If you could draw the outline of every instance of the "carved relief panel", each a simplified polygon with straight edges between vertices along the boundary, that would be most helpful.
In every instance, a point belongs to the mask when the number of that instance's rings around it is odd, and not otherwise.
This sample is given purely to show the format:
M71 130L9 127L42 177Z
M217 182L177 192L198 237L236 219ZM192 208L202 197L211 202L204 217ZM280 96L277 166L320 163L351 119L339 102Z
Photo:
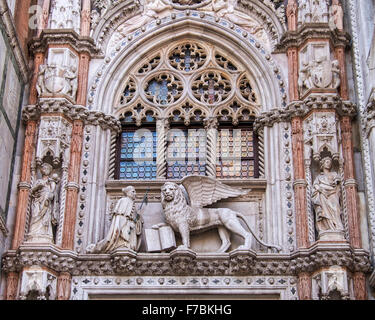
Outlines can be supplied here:
M78 86L78 56L70 50L66 48L49 48L47 63L40 66L36 85L39 98L62 97L67 98L75 103Z
M339 62L333 58L328 42L323 42L319 43L310 43L301 49L299 56L299 69L298 88L299 92L302 97L311 91L326 92L336 92L340 85L340 75Z
M78 34L80 30L81 5L81 0L53 0L52 3L51 8L49 25L51 29L74 29Z

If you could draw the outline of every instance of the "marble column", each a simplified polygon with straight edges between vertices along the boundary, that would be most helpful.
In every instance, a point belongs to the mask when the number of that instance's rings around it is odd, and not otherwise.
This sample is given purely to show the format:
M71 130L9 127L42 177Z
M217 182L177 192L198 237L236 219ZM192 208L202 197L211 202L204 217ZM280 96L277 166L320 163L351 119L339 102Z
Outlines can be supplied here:
M286 12L288 24L288 30L291 31L295 31L297 30L298 16L298 5L296 0L288 0L288 2Z
M68 179L66 197L66 204L64 216L64 222L62 240L62 249L68 249L73 250L74 246L74 235L79 189L80 166L81 160L83 140L83 134L84 126L83 121L75 120L73 124L70 157L70 162L68 174Z
M298 285L297 283L299 299L302 300L311 300L312 294L311 296L312 288L312 280L310 274L306 272L303 272L298 275Z
M17 295L19 278L19 273L15 272L9 272L7 275L7 279L6 290L5 299L8 300L15 300L17 299Z
M290 48L289 47L287 51L288 63L288 68L289 90L289 95L290 101L295 101L299 99L298 86L298 72L299 74L298 65L298 49L294 47Z
M162 179L166 178L167 172L167 159L166 155L167 151L167 135L169 128L169 119L167 118L161 118L157 119L156 127L157 133L157 160L156 158L157 166L157 179Z
M355 300L366 300L368 299L367 295L366 282L366 277L364 273L360 272L357 272L353 274L354 292Z
M349 98L347 80L346 66L345 57L345 48L343 47L339 47L335 48L335 56L339 63L340 75L340 95L343 100L348 100Z
M348 220L350 241L351 245L355 248L361 248L360 221L360 216L358 207L357 196L357 185L355 180L354 165L353 143L352 138L352 127L351 118L347 116L343 116L340 122L341 128L342 141L342 145L344 162L344 186L346 194L347 200L347 204Z
M90 36L91 15L91 0L83 0L82 2L81 21L81 36L87 37Z
M72 278L70 274L66 272L63 272L58 276L57 281L57 296L56 300L69 300L70 296L71 288L71 284Z
M308 227L307 201L306 196L307 182L306 184L304 162L304 151L303 128L303 120L299 117L292 118L292 144L293 156L294 178L295 201L297 238L297 244L299 248L306 248L309 246Z

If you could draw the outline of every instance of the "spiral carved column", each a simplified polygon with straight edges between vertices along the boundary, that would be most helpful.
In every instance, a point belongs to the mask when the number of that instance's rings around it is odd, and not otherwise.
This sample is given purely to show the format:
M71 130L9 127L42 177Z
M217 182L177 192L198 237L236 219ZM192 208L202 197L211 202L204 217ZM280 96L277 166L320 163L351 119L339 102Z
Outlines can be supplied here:
M207 155L206 170L207 176L216 177L216 172L217 150L217 142L218 126L218 122L217 118L210 118L205 120L205 127L207 134Z
M157 177L158 179L162 178L166 178L167 165L166 161L167 161L166 157L167 143L167 133L169 129L169 119L165 118L159 118L156 125L157 135Z

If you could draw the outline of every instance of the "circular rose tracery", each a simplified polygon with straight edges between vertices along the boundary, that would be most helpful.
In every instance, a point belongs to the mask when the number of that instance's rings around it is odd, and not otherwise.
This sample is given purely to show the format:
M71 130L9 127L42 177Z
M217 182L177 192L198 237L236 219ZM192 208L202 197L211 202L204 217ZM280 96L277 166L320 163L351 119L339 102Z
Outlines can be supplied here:
M204 63L206 61L207 55L206 51L199 45L195 43L185 43L176 47L170 52L169 57L169 61L172 67L177 70L187 72L194 71L200 68Z
M221 102L226 100L229 96L232 90L231 82L227 76L217 71L207 71L197 77L193 82L191 87L194 97L198 100L203 103L212 105L212 104Z
M148 81L145 86L145 94L147 99L151 102L162 106L176 102L181 96L183 92L183 85L181 80L174 75L170 73L163 72L155 76Z

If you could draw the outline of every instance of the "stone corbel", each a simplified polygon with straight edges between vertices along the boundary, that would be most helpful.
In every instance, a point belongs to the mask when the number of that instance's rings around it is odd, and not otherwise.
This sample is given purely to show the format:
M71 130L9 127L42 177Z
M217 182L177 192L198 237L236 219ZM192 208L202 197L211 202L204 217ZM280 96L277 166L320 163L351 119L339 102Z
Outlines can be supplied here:
M20 300L55 300L56 296L57 276L39 267L32 267L30 268L25 268L22 273L22 277L20 290L19 297Z
M312 299L317 300L349 300L351 296L349 288L349 280L346 269L338 266L333 266L319 272L312 277Z

